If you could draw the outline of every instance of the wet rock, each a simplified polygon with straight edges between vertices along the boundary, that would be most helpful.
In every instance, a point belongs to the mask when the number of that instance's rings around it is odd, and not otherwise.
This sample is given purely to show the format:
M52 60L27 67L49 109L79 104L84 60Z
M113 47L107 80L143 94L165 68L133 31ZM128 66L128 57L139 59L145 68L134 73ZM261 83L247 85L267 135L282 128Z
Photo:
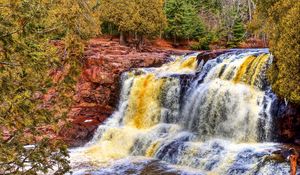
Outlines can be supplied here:
M274 121L274 125L272 133L273 133L273 140L278 142L291 143L297 143L300 138L300 105L293 104L291 103L287 103L283 100L279 99L276 99L273 103L271 109L273 110L271 111Z
M229 52L231 50L214 50L212 51L205 51L200 53L197 57L198 61L201 62L199 61L204 60L204 63L211 59L215 58L216 57L225 53Z
M75 107L71 110L69 114L70 118L70 125L64 125L59 133L59 136L63 138L63 140L67 142L71 147L81 146L92 138L94 131L97 129L98 125L105 121L106 118L112 113L113 109L109 106L101 106L97 105L95 106L79 106Z

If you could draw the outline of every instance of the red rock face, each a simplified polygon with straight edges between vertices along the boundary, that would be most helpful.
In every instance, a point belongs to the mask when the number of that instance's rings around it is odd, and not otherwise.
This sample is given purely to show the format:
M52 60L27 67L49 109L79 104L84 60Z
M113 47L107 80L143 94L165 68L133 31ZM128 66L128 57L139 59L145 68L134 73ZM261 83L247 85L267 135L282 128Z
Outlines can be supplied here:
M274 137L273 139L278 142L291 143L295 143L299 145L300 145L300 105L292 104L290 103L286 104L283 100L277 99L279 100L276 100L272 107L272 114L274 117L274 127L273 131Z
M61 130L60 135L70 146L80 146L88 141L92 136L98 125L102 123L105 119L109 117L116 108L118 100L120 85L119 80L122 73L131 69L131 68L144 67L150 67L159 66L166 62L169 54L184 54L186 51L180 51L164 50L152 48L146 48L144 51L140 52L135 51L135 49L119 45L117 41L106 41L102 39L95 39L90 41L89 45L85 48L85 65L76 87L77 92L74 98L76 105L71 110L69 114L69 118L71 122L71 127L65 127Z

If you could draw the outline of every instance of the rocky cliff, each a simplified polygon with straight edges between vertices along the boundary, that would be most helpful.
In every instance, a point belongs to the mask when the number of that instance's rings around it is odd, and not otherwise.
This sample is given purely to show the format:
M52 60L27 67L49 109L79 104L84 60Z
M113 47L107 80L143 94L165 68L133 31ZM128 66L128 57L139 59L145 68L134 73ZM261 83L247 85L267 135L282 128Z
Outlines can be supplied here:
M120 86L119 82L122 72L130 70L131 68L144 67L152 67L159 66L166 62L169 55L175 54L176 55L180 55L185 53L188 51L161 49L150 47L146 48L140 52L138 52L133 48L119 45L117 41L110 41L103 39L94 39L90 41L85 50L85 61L83 69L76 87L76 95L74 99L76 103L72 108L69 114L69 118L71 123L71 127L65 127L61 130L60 135L70 146L78 146L83 144L91 138L97 126L113 113L117 104Z

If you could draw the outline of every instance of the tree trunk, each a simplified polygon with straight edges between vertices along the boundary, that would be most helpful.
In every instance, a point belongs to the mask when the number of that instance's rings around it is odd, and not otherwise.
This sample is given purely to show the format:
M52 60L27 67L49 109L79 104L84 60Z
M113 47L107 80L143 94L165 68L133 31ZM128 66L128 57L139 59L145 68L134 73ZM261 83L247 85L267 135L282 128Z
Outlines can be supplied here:
M163 39L162 38L163 31L161 30L160 30L159 39Z
M173 35L173 46L177 47L178 46L177 39L176 35Z
M263 34L263 37L264 47L267 47L267 38L266 34Z
M137 50L140 51L142 50L143 42L143 36L141 33L140 35L138 34L137 33L138 39L136 47Z
M126 45L127 43L125 33L122 31L120 31L120 42L119 40L120 44L121 45Z
M136 38L134 38L137 42L138 40L138 33L136 32L134 32L134 37Z
M251 4L252 6L251 1L252 0L248 0L248 10L249 16L249 20L252 20L252 11Z

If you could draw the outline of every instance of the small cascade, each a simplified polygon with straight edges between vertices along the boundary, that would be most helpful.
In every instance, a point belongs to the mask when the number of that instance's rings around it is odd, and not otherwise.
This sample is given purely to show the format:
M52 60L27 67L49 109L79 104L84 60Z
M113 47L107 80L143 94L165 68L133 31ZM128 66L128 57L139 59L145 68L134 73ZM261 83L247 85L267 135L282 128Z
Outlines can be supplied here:
M272 117L270 110L274 97L266 78L266 71L272 60L272 56L267 50L260 49L256 50L233 50L206 62L197 59L197 53L179 57L173 57L171 61L158 68L140 68L122 74L122 88L118 109L104 124L99 126L93 138L86 146L71 150L71 163L76 175L85 172L97 174L135 174L169 172L176 174L268 174L287 174L289 170L288 162L280 163L270 159L271 152L277 149L277 143L265 143L272 140Z
M237 141L250 141L254 142L260 140L268 140L268 138L259 138L259 134L257 130L258 119L262 117L259 113L264 109L261 109L262 104L269 101L264 100L265 94L263 90L267 85L266 78L264 77L270 55L265 53L258 53L257 57L254 53L249 53L233 55L224 57L220 57L215 60L209 60L203 68L208 71L200 72L206 76L200 75L198 78L192 85L188 95L186 96L185 105L182 113L184 117L183 123L187 129L194 132L203 139L210 137L220 137L231 138Z

